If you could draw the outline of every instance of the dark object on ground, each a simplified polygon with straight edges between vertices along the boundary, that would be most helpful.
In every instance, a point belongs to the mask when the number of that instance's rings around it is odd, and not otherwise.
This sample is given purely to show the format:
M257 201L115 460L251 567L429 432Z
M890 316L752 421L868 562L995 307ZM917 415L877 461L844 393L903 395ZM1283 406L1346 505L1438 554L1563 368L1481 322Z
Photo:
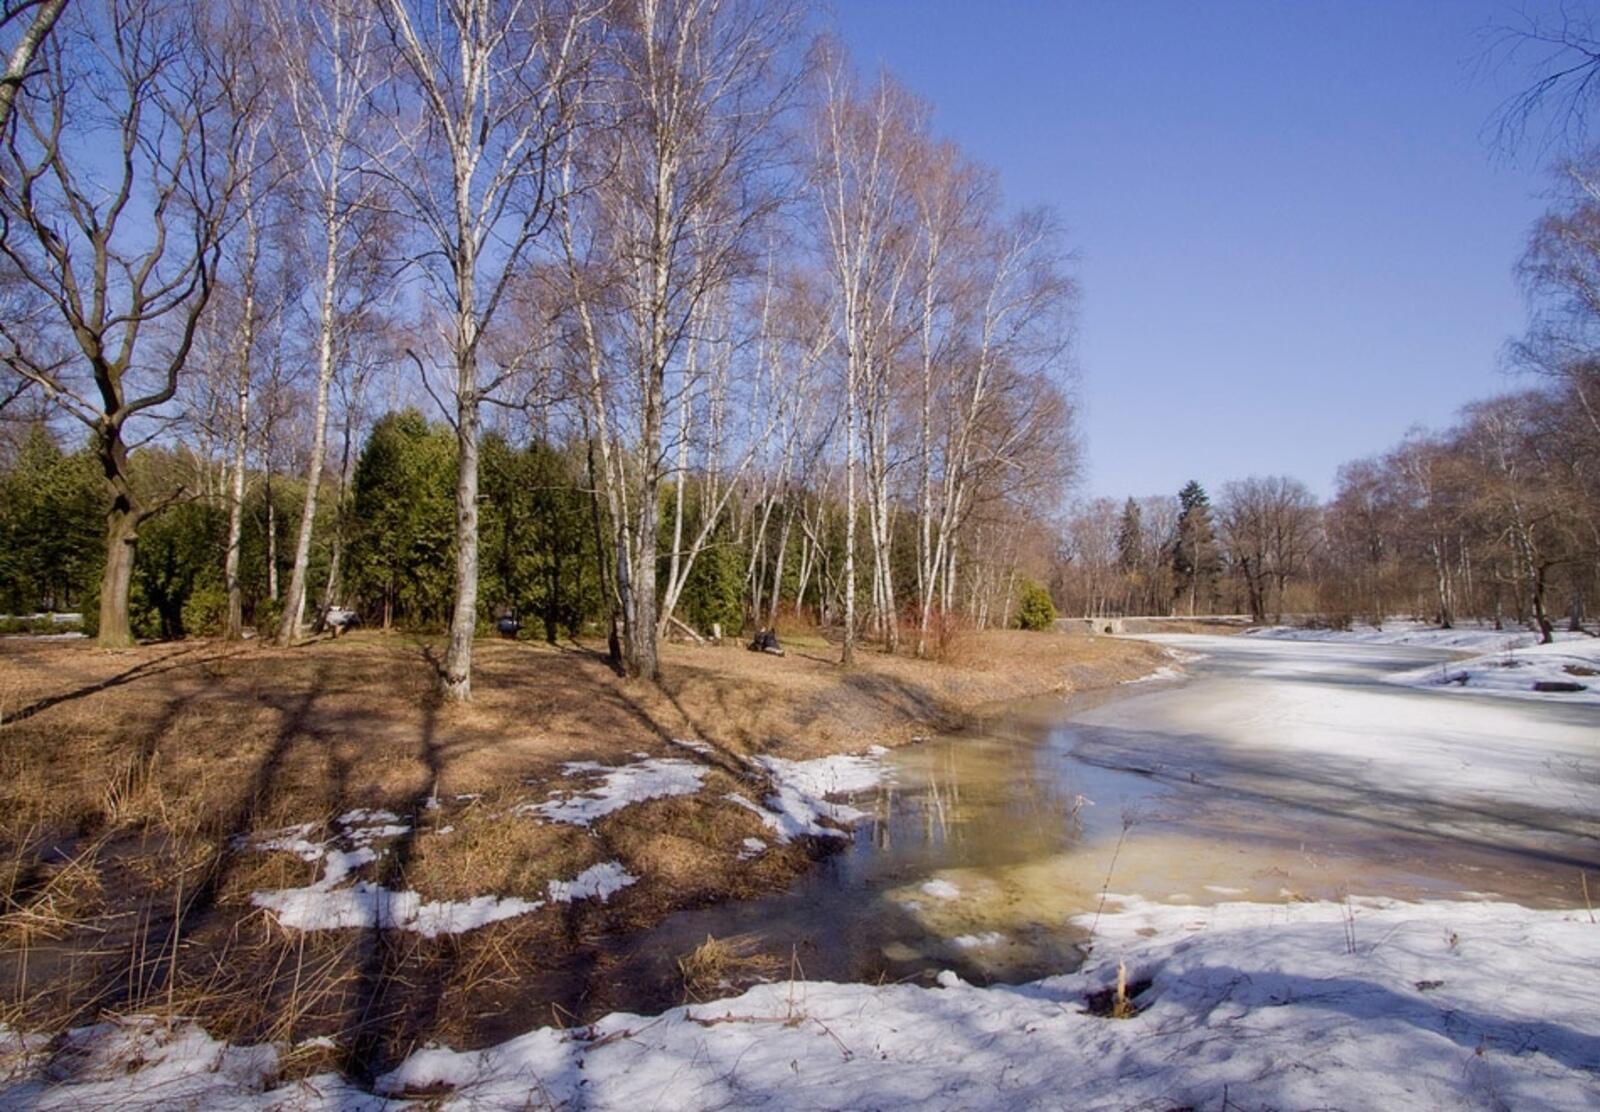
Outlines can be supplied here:
M328 609L324 618L324 625L331 630L335 638L352 628L360 625L359 615L353 610L347 608L334 606Z
M1533 685L1533 690L1537 692L1564 693L1586 691L1585 685L1571 681L1536 681Z
M749 647L750 651L763 652L780 656L784 656L784 651L778 641L775 632L769 629L763 628L757 632Z
M512 616L507 615L499 618L496 623L499 632L503 637L514 639L522 628L519 620Z

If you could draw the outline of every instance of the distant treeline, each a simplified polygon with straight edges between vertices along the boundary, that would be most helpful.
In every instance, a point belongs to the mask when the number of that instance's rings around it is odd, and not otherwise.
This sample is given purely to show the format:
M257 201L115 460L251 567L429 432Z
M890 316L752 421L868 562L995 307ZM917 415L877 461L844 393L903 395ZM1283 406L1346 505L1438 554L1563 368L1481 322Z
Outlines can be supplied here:
M1600 456L1588 393L1597 383L1573 378L1466 406L1457 424L1441 433L1415 433L1389 452L1342 467L1333 497L1321 505L1298 480L1277 476L1225 482L1214 503L1197 482L1174 497L1094 501L1081 507L1069 521L1054 590L1069 613L1089 615L1249 613L1258 621L1313 618L1339 626L1401 613L1449 625L1463 619L1512 623L1549 631L1560 618L1577 627L1600 592Z

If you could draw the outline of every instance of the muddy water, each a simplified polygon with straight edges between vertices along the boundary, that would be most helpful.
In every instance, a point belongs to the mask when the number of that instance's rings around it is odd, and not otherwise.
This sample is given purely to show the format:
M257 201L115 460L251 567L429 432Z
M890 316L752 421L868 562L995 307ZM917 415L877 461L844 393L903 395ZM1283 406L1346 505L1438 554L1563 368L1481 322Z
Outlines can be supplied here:
M1331 767L1248 747L1312 714L1346 716L1349 727L1431 720L1453 697L1382 686L1381 674L1448 656L1428 650L1271 646L1211 638L1183 642L1207 654L1186 664L1187 674L1088 697L1038 699L994 708L957 734L935 737L892 754L889 782L853 803L870 814L846 846L785 893L676 914L654 929L608 945L602 963L611 1007L658 1008L679 983L676 960L708 937L734 938L803 979L927 981L948 968L975 982L1019 981L1070 969L1081 962L1089 932L1082 920L1123 893L1178 903L1339 898L1351 893L1406 898L1496 896L1536 904L1569 906L1580 898L1580 871L1600 872L1595 829L1583 811L1451 802L1363 782L1362 763ZM1449 713L1489 731L1525 729L1570 747L1600 724L1593 709L1448 703ZM1593 773L1588 765L1573 768L1580 781Z

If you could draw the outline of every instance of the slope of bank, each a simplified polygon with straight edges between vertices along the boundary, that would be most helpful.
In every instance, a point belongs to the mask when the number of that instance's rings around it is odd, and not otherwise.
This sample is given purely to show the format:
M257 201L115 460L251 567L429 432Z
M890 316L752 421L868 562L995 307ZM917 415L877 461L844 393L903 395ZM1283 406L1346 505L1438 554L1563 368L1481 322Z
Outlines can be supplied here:
M981 703L1041 692L1104 686L1150 671L1168 657L1154 645L1044 634L994 633L971 637L954 663L863 653L858 667L844 671L825 642L793 642L783 658L726 647L667 646L660 687L619 679L591 647L482 642L471 707L440 706L434 696L428 643L372 633L288 650L198 642L105 653L84 644L7 642L0 654L0 982L7 985L0 1021L48 1030L152 1006L199 1016L216 1035L237 1042L338 1037L340 1066L357 1073L397 1060L421 1039L480 1046L552 1015L601 1015L622 991L605 967L584 957L596 939L657 921L672 910L780 889L806 868L850 816L824 800L872 773L842 756L942 728ZM335 1052L308 1052L308 1068Z

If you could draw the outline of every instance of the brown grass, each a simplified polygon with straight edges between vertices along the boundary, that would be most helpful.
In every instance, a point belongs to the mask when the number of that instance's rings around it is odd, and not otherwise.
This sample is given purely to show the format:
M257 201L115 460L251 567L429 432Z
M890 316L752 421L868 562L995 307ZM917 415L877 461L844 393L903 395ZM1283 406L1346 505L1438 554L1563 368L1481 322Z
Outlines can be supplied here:
M904 742L994 700L1115 682L1150 671L1161 653L1137 642L1018 633L961 634L942 663L864 650L855 669L839 668L836 648L817 635L790 630L782 658L726 647L666 645L660 686L621 680L592 647L483 642L478 649L471 706L441 706L423 640L369 632L289 649L199 641L104 653L85 643L0 640L0 1021L49 1030L101 1016L147 1012L198 1016L221 1038L291 1042L331 1033L341 1049L308 1049L289 1058L291 1072L337 1065L361 1073L433 1038L468 1046L526 1023L601 1007L608 983L604 957L584 965L597 940L646 925L677 909L781 888L807 865L811 849L795 843L740 861L743 839L767 835L758 818L722 796L756 788L740 755L761 751L799 758ZM251 849L249 838L307 822L316 841L336 835L335 816L357 807L387 807L412 827L365 876L439 901L491 894L541 899L549 882L615 859L641 880L608 901L557 906L464 935L430 940L402 932L288 932L250 902L251 892L309 884L321 869L289 853ZM517 803L545 798L567 760L629 761L636 752L679 755L671 738L702 738L719 748L702 793L637 804L586 829L513 818ZM685 987L759 974L759 960L734 948L686 960Z
M785 963L775 956L759 952L757 939L747 936L737 936L720 939L708 936L703 943L677 960L685 1002L700 1002L726 995L752 983L768 980L783 969Z

